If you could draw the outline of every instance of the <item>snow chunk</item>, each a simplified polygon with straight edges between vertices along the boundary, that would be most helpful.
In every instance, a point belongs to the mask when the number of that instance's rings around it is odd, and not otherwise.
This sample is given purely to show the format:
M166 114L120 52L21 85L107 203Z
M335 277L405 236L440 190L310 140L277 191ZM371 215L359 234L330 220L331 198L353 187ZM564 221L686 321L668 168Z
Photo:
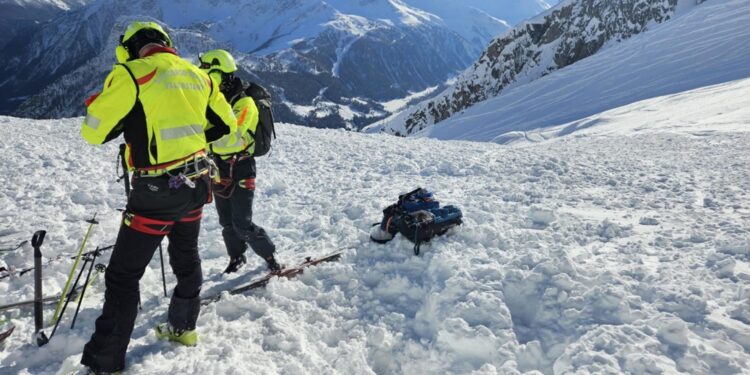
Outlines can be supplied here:
M690 342L688 338L688 328L685 322L679 319L673 318L665 321L662 324L658 329L657 336L661 341L671 347L680 349L688 346Z
M599 226L597 232L600 238L605 242L609 241L616 238L627 237L632 234L632 225L622 226L608 220L610 219L605 219Z
M721 243L718 247L718 251L722 253L728 254L739 255L750 255L750 240L742 242L727 242Z
M643 217L639 220L639 224L641 225L654 226L659 225L659 221L657 219L650 217Z
M537 207L532 207L529 212L529 218L535 226L546 227L555 221L556 217L555 213L553 209Z

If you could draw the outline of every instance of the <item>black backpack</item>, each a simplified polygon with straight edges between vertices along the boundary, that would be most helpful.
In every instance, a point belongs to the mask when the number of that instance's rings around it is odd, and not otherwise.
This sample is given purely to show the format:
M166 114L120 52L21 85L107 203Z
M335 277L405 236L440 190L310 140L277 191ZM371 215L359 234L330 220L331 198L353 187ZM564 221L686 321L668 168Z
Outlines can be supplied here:
M398 232L415 244L414 249L415 256L420 254L420 245L425 242L429 242L433 237L443 235L450 229L462 224L462 213L460 209L452 205L448 205L441 208L439 202L433 198L433 194L425 189L419 188L399 196L399 201L383 210L384 215L381 223L374 225L379 226L377 235L371 234L371 240L380 243L388 243Z
M255 133L252 134L255 144L255 150L253 156L261 156L265 155L270 151L272 140L276 138L274 126L274 121L271 103L271 96L267 89L255 83L251 82L244 90L245 94L253 99L259 112L259 121Z

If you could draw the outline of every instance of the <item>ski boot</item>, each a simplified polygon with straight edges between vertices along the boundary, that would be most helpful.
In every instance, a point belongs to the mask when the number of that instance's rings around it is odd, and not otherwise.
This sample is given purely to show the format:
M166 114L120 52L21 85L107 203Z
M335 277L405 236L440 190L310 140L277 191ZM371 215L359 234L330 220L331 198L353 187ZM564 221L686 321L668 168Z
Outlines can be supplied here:
M238 271L246 262L246 258L244 254L237 257L232 257L230 258L230 262L229 264L224 271L225 274L233 273Z
M273 273L277 273L281 271L284 267L284 265L283 264L279 264L275 258L273 254L271 256L265 259L267 263L268 269Z
M197 332L194 330L179 331L174 329L169 323L160 323L155 329L155 334L159 340L166 339L175 342L179 343L186 346L196 346L198 338Z

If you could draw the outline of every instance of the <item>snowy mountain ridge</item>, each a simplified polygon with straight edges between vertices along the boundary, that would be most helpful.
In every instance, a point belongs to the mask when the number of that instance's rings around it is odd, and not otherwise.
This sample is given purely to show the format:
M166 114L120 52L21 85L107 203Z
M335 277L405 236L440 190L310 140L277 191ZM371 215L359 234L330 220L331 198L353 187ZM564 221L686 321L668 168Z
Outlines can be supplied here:
M390 133L402 135L412 134L445 120L478 103L501 94L506 90L533 81L598 53L599 51L647 30L657 24L671 20L678 11L682 12L703 2L699 0L626 0L622 1L571 0L562 2L547 12L517 26L494 40L474 65L461 74L455 84L436 97L425 101L384 122L382 128Z
M83 6L91 0L0 0L0 49L2 49L7 42L21 35L37 28L39 24L48 22L57 16L65 12Z
M241 63L242 75L267 85L282 99L274 103L279 119L321 127L358 127L389 114L381 103L404 97L441 83L470 64L490 39L509 26L502 18L507 13L517 21L542 11L546 3L528 0L501 3L512 5L505 8L479 2L470 7L442 0L431 3L431 13L398 0L353 1L291 0L278 1L180 0L174 2L140 1L126 3L110 0L99 0L62 16L36 33L14 40L0 56L13 63L0 67L0 74L7 78L0 82L0 109L25 117L62 117L80 115L83 109L77 96L84 97L92 91L91 82L102 79L114 61L111 35L123 32L112 28L146 15L162 22L173 32L183 32L185 36L178 48L188 58L204 50L192 49L212 39L211 45L232 49ZM84 66L89 76L72 73Z
M590 57L528 83L508 87L498 96L479 103L414 135L446 139L458 139L504 143L539 141L551 136L574 135L584 128L607 123L589 118L602 112L647 99L671 95L679 95L684 91L731 82L750 77L750 65L746 64L750 52L750 31L743 20L750 19L750 3L739 0L707 2L698 7L684 9L679 16L671 21L652 26L650 30L613 45ZM405 132L404 128L393 127L395 131ZM647 128L657 124L639 124ZM660 119L670 123L670 119Z
M0 5L15 5L21 7L41 7L50 6L55 7L62 10L69 10L73 7L83 5L91 1L89 0L0 0Z

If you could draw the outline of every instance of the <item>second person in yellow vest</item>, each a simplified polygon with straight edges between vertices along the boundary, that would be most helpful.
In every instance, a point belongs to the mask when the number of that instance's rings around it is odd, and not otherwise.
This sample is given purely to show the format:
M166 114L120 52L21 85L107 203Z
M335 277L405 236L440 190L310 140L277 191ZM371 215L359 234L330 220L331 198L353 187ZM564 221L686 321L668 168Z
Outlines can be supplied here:
M256 163L253 156L255 143L253 136L258 125L258 110L253 99L245 94L243 81L233 73L238 70L233 56L225 50L218 49L204 53L199 57L201 69L208 73L212 80L220 83L220 90L231 105L237 118L238 128L235 134L226 136L209 146L212 157L219 169L222 183L215 184L213 190L220 223L223 228L222 232L230 261L224 272L231 273L238 271L247 261L245 255L248 245L255 253L266 261L270 271L275 272L282 269L275 257L275 246L264 229L253 222L253 213L252 208L255 191L256 173Z

